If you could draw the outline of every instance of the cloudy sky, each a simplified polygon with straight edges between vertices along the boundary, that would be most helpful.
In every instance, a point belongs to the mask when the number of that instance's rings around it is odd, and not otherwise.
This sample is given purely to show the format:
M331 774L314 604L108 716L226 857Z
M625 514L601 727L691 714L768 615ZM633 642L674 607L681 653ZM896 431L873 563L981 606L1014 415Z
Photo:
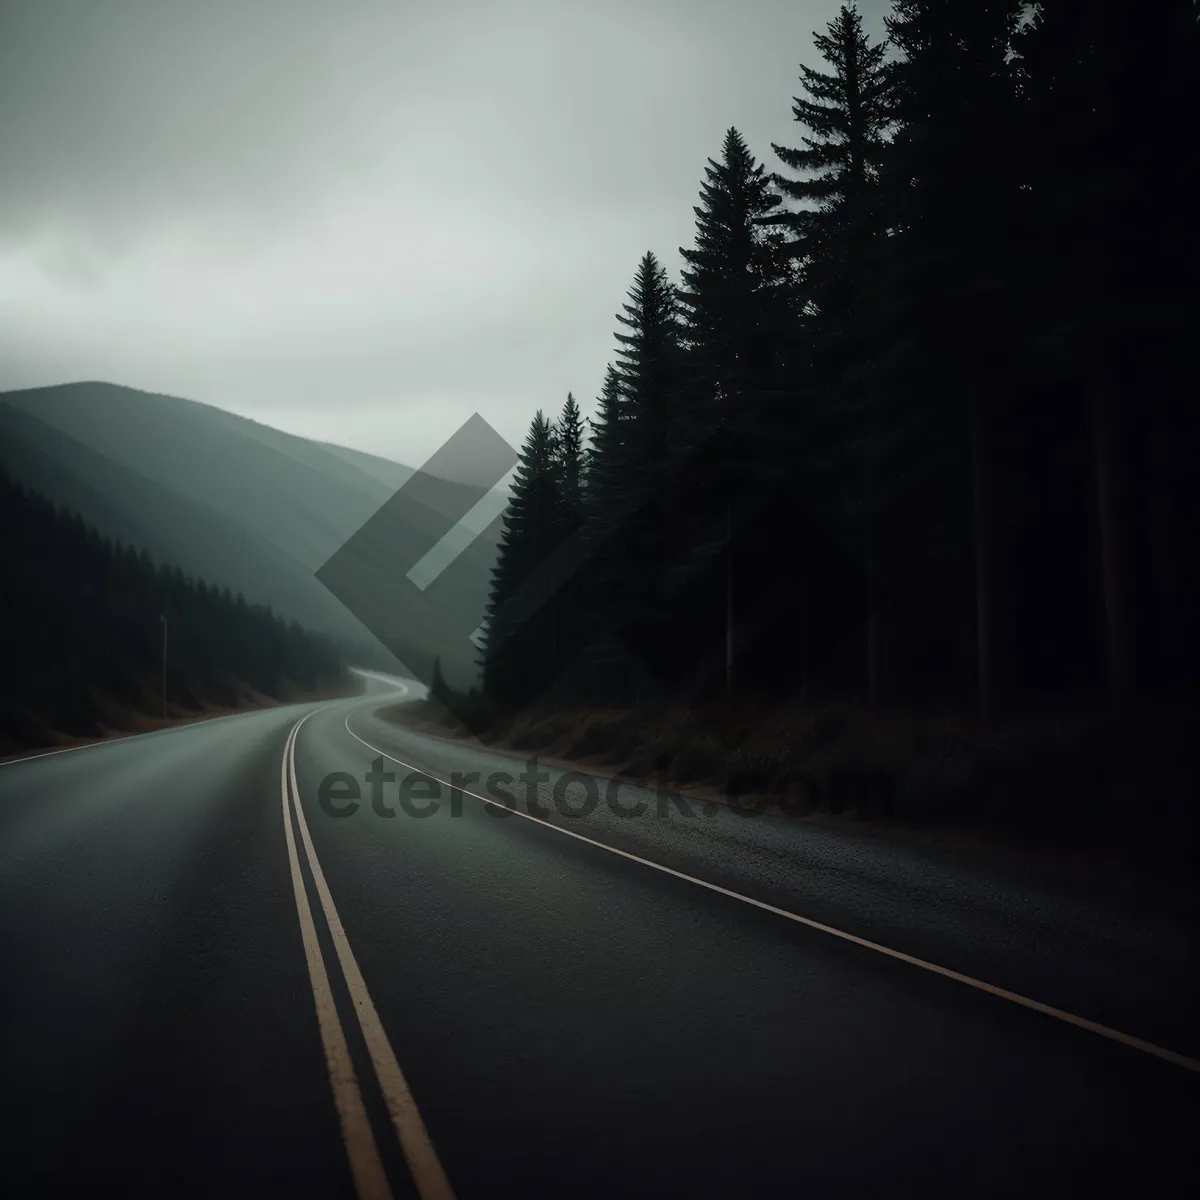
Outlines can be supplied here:
M677 274L679 246L690 244L703 165L735 124L772 168L771 143L798 144L790 112L800 62L816 63L811 36L835 15L838 0L340 0L2 0L0 21L0 390L95 378L199 399L288 430L419 464L475 410L515 442L538 406L556 411L570 388L589 412L614 344L615 317L642 252L653 248ZM886 0L862 0L866 28L879 35Z

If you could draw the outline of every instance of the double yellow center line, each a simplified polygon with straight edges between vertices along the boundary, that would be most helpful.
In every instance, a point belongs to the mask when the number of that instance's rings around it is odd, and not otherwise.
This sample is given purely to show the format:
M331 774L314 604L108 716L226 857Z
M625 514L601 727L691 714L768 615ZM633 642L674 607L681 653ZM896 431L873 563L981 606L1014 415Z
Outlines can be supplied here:
M296 734L312 712L295 723L288 735L281 766L281 797L288 857L303 943L330 1080L358 1200L391 1200L391 1193L366 1112L331 988L302 874L292 824L293 812L334 948L387 1109L421 1200L454 1200L454 1195L367 989L339 917L314 848L300 801L295 769Z

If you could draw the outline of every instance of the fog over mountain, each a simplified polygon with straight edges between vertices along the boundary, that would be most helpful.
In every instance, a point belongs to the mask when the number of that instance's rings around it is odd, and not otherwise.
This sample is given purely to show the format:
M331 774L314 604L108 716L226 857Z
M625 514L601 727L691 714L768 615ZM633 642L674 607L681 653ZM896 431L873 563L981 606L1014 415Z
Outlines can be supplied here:
M201 400L307 437L355 447L415 466L477 410L516 446L535 407L557 412L569 389L590 412L612 352L613 320L641 254L654 247L673 271L692 235L698 180L731 123L763 159L774 142L790 145L800 62L813 62L812 34L835 16L837 0L612 0L451 1L435 5L353 0L333 5L307 0L7 0L0 13L0 148L6 168L0 207L0 389L99 379ZM883 4L861 4L867 29L882 32Z
M78 514L104 534L255 602L271 604L277 612L338 639L353 660L395 667L395 660L319 581L314 572L411 476L413 468L347 449L302 439L203 404L100 382L0 393L0 464L13 479ZM495 545L482 537L470 543L458 573L477 584L457 589L425 618L434 625L402 631L408 648L404 665L419 671L427 656L426 646L446 646L435 624L482 618L486 580ZM408 502L389 549L400 563L420 561L426 544L444 535L448 521L435 502ZM473 650L463 644L461 658L445 666L459 677L473 673ZM447 495L462 486L446 481Z

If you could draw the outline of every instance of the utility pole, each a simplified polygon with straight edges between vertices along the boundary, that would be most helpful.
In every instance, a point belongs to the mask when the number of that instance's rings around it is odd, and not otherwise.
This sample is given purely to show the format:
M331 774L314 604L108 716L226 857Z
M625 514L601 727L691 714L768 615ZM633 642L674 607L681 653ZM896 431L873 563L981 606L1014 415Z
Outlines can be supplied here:
M162 628L162 649L161 682L162 714L165 720L167 715L166 686L168 623L166 614L162 613L160 617Z

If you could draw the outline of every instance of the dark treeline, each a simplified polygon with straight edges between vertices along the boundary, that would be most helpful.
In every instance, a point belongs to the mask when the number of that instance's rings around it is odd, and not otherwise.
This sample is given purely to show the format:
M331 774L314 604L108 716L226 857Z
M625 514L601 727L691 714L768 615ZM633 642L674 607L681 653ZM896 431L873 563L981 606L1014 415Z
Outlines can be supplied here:
M641 259L623 311L589 439L572 396L557 419L536 415L523 448L494 582L483 662L485 694L503 706L551 695L563 702L620 702L694 694L693 669L712 667L703 686L738 693L1017 705L1110 696L1194 697L1200 651L1190 610L1197 583L1196 370L1200 225L1196 218L1197 138L1188 125L1200 92L1200 26L1191 0L1137 6L1112 0L896 0L881 44L868 39L850 6L815 40L822 62L801 68L795 148L772 146L780 167L772 173L733 128L705 172L682 278L673 283L652 252ZM766 600L755 638L742 627Z
M242 598L185 576L178 569L155 565L145 553L104 539L80 518L16 484L0 470L0 527L4 533L5 564L0 589L0 627L3 631L3 670L0 694L0 740L8 748L47 743L55 734L94 735L101 724L119 724L132 712L161 712L163 616L167 621L166 699L171 713L239 702L241 684L276 698L292 687L310 689L339 680L345 668L334 645Z

